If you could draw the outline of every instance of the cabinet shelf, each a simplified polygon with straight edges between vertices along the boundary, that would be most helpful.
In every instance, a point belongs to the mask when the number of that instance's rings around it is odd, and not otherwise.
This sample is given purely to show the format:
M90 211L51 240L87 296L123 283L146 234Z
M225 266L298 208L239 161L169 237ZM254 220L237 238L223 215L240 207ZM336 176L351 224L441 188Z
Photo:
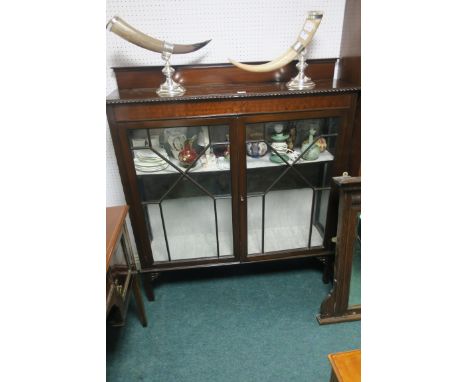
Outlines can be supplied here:
M230 171L230 164L221 157L216 159L216 163L210 163L205 165L199 164L195 167L190 169L188 173L199 173L222 172ZM270 153L268 153L262 157L256 158L247 156L246 159L247 169L259 168L276 167L285 166L285 163L275 163L270 160ZM334 160L334 156L326 149L324 152L320 153L319 158L313 161L308 161L301 159L296 163L300 165L305 164L310 164L324 162L329 162ZM166 169L155 172L143 172L136 170L136 174L139 176L156 175L167 175L180 174L176 169L169 165ZM171 163L185 171L180 165L179 160L169 157L171 158L167 158ZM298 156L302 153L296 149L295 152ZM293 162L291 159L289 163ZM227 166L225 168L221 166Z
M270 160L270 155L269 153L264 156L259 158L254 158L247 156L247 169L254 168L276 167L281 166L287 165L284 162L280 163L275 163ZM295 164L309 164L321 162L328 162L334 160L334 156L327 150L319 154L319 158L313 161L308 161L301 159ZM299 150L295 149L295 153L300 156L301 152ZM290 160L289 162L290 164L294 161Z

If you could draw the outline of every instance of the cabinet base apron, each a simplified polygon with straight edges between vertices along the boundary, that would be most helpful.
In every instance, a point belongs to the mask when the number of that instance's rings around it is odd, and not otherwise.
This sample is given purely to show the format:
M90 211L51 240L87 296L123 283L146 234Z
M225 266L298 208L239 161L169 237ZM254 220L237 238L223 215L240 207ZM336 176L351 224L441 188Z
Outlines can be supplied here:
M300 259L312 258L316 258L319 262L323 264L322 275L322 280L324 284L328 284L333 277L333 270L329 264L333 264L334 253L329 251L324 253L323 251L318 253L296 254L286 258L284 254L278 254L276 258L268 257L264 255L260 255L246 259L245 261L238 261L231 258L234 261L218 262L208 262L204 264L185 264L181 266L176 264L172 267L167 267L171 263L164 262L165 267L158 267L157 265L153 265L153 267L145 267L142 271L143 288L149 301L155 301L154 288L154 280L157 280L160 276L162 272L168 272L180 270L196 269L229 266L238 266L240 267L262 262L288 261L292 261Z

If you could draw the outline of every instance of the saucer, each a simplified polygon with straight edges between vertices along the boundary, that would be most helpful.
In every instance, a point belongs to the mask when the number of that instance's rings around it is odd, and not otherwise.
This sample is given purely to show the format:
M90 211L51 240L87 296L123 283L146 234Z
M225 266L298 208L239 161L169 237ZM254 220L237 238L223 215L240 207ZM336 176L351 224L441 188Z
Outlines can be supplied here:
M270 161L274 162L275 163L284 164L285 162L277 155L273 153L270 157ZM289 156L286 154L281 154L281 156L287 163L290 159Z
M288 139L289 138L289 134L273 134L275 135L271 135L273 136L271 137L273 141L284 141Z

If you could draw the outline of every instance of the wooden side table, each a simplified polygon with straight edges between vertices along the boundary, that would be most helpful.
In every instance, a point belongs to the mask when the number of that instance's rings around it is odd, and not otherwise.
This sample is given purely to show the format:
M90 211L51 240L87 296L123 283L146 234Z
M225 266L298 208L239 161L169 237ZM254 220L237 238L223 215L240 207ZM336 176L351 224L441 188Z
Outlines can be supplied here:
M330 382L361 382L361 350L354 350L350 351L330 354L328 356L332 367Z
M137 272L136 266L125 220L128 212L128 206L119 206L106 208L106 314L106 318L109 324L116 326L123 326L124 324L130 298L130 289L132 290L135 298L139 320L144 327L147 327L147 322L145 310L141 294L140 285L140 278Z

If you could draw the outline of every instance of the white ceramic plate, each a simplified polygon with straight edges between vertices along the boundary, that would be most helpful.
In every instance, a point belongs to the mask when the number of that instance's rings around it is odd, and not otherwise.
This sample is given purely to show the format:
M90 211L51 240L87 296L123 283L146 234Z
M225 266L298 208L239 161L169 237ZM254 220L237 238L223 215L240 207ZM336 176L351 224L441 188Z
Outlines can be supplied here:
M168 163L164 162L159 164L154 164L150 165L145 163L146 164L141 164L135 159L134 164L135 162L135 167L137 171L148 172L152 172L159 171L163 170L168 167Z
M168 163L163 160L147 162L139 160L136 157L134 160L135 166L144 167L158 167L164 165L168 165L166 164Z
M152 168L146 167L142 168L135 166L137 167L135 167L138 172L150 173L155 172L161 171L165 169L168 165L166 164L167 165L156 167L150 167Z
M155 161L162 161L162 159L156 154L152 151L148 149L144 149L146 150L135 150L135 158L140 159L138 160L148 162ZM159 151L158 149L158 153L167 158L168 157L166 152L164 149L160 149Z

